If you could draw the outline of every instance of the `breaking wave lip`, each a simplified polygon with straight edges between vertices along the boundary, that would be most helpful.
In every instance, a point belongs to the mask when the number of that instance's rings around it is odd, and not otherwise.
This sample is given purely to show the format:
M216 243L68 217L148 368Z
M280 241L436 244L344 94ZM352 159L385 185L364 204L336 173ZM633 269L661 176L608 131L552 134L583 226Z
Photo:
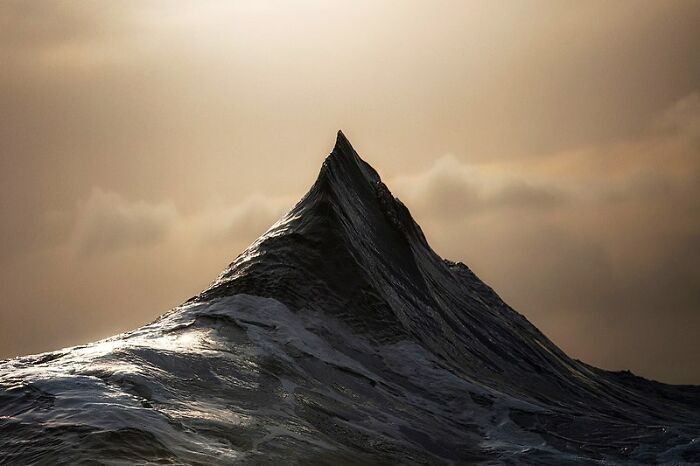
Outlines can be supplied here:
M700 386L669 386L621 372L606 372L568 357L463 264L444 260L434 253L408 211L341 134L309 193L285 216L238 257L207 290L142 328L91 344L0 362L0 463L7 464L422 464L690 464L700 462Z

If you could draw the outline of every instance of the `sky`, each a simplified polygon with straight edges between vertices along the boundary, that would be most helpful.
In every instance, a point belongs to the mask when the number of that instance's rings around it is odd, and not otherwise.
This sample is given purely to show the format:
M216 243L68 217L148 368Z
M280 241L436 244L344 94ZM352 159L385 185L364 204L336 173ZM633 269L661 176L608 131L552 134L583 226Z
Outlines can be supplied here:
M0 6L0 358L39 352L87 342L141 326L205 288L231 260L299 199L311 186L339 128L411 211L439 255L464 262L569 355L605 369L623 370L670 383L700 383L700 28L700 3L696 1L310 1L4 1Z

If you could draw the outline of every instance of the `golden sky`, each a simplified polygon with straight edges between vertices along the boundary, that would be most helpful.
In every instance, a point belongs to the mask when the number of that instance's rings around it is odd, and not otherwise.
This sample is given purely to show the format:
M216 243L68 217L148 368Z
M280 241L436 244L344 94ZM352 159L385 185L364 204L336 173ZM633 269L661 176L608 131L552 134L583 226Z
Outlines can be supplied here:
M309 189L340 128L411 210L439 254L464 262L570 355L607 369L629 369L643 376L676 383L700 383L700 32L700 4L696 1L294 1L4 1L0 10L0 358L87 342L141 325L201 290L244 248Z

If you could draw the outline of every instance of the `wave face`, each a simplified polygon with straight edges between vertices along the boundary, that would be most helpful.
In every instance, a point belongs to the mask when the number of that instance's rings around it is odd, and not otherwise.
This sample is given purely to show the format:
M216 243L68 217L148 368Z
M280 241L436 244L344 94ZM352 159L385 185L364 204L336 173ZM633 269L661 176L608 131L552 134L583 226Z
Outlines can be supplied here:
M504 464L690 464L700 462L700 386L669 386L622 372L606 372L570 358L474 275L466 265L441 259L431 248L405 206L391 194L374 170L360 158L340 132L334 149L323 164L318 179L303 199L235 260L207 290L140 329L88 345L0 362L0 463L5 464Z

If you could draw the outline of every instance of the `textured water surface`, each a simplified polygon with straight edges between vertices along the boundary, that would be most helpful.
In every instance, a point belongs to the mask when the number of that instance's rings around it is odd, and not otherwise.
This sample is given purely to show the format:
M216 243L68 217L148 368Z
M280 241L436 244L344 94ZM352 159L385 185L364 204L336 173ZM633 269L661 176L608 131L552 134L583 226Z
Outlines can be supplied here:
M622 373L605 372L568 357L524 318L507 305L465 265L441 259L432 250L405 206L393 197L374 170L358 157L342 134L311 190L289 213L245 251L201 294L141 329L88 345L0 362L0 463L5 464L659 464L692 464L700 462L700 387L670 386Z

